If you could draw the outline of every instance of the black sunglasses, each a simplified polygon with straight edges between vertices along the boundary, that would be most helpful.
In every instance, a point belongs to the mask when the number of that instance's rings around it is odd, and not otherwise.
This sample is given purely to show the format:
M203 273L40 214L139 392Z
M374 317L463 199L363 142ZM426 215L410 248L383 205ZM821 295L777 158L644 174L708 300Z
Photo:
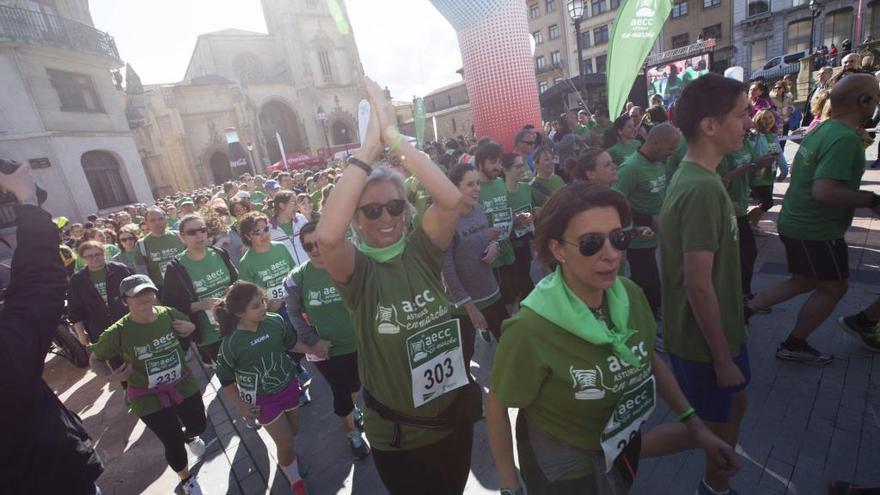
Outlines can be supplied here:
M194 236L201 233L205 233L205 235L208 231L207 227L200 227L202 228L197 228L185 230L184 234L188 236Z
M302 245L304 249L307 253L311 253L314 250L318 248L318 243L316 242L303 242Z
M251 231L251 235L261 235L270 231L270 227L267 226L259 228L255 228Z
M119 239L121 243L122 242L133 242L137 240L137 238L135 237L123 237Z
M586 257L592 256L598 253L604 245L606 238L610 241L612 247L619 251L625 251L628 247L632 238L632 229L615 229L607 235L598 233L588 233L583 235L578 239L578 243L570 242L564 239L561 240L570 245L578 246L580 254Z
M402 199L394 199L384 204L378 203L371 203L358 207L369 220L375 220L381 217L383 208L387 211L391 217L396 217L402 214L406 205L406 201Z

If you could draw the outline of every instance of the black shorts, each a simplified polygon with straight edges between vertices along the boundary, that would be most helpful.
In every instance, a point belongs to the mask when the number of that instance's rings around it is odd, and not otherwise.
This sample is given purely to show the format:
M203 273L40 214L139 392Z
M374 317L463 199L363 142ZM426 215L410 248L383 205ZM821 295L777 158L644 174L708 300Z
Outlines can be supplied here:
M829 241L819 241L794 239L780 234L780 239L785 247L788 269L791 274L826 281L845 280L849 278L848 255L848 247L843 238Z

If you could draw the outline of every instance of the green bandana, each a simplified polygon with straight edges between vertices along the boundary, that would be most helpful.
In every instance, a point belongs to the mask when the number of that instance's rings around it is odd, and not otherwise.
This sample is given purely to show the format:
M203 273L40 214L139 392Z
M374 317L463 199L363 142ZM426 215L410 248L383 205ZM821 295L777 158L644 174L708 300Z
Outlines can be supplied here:
M399 240L389 246L382 248L377 248L370 246L364 242L359 243L358 247L361 252L380 263L385 263L398 256L402 253L406 245L406 239L404 235Z
M586 341L595 345L611 345L614 354L626 363L635 367L642 367L641 359L631 351L626 342L636 331L628 328L629 310L629 299L625 288L618 278L612 287L605 291L611 320L614 328L609 330L605 322L596 319L592 312L582 300L570 290L564 281L560 266L555 271L544 278L521 304L528 307L544 318Z

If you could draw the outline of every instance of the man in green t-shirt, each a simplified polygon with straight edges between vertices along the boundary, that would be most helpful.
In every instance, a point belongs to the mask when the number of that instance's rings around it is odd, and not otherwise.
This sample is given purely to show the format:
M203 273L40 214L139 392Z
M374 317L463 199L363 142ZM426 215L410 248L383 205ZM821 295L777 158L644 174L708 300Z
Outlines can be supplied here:
M679 132L672 124L664 123L654 127L648 135L645 143L634 153L625 159L618 171L618 179L614 187L628 198L633 212L633 226L650 226L656 233L651 237L637 237L633 239L626 253L632 280L643 289L653 313L658 318L661 301L660 279L656 261L656 249L658 245L657 226L662 205L666 192L665 160L674 152L678 144Z
M478 147L475 157L476 166L480 179L480 194L479 201L486 212L489 219L490 227L498 232L498 236L491 239L499 241L500 253L492 265L495 268L511 264L515 258L512 246L509 238L513 225L513 213L508 203L507 190L504 180L500 178L502 174L501 159L502 150L499 144L492 142L488 142Z
M185 247L177 232L168 232L165 213L159 207L154 207L147 210L146 219L148 234L138 242L138 251L146 266L151 279L161 292L165 271L167 267Z
M872 208L875 214L880 213L880 195L859 188L865 167L865 153L860 133L862 124L871 117L880 99L880 90L874 76L866 74L852 74L843 78L832 87L830 98L831 116L803 139L792 167L791 183L778 219L779 234L785 248L791 278L759 294L749 302L747 313L780 303L800 294L811 293L802 306L791 334L778 347L776 355L779 359L811 364L826 364L832 361L833 355L824 355L807 343L806 339L833 311L847 290L848 270L848 248L844 236L852 221L855 208ZM854 334L865 344L872 342L874 329L862 329Z
M709 73L687 86L678 100L675 122L687 140L687 153L667 189L660 215L661 276L663 292L662 306L664 341L677 380L690 403L709 428L733 447L746 409L746 387L750 377L740 278L740 264L736 218L728 195L716 169L724 156L739 149L751 124L748 114L749 102L741 82ZM725 467L707 456L705 476L697 490L700 495L730 491L730 481Z

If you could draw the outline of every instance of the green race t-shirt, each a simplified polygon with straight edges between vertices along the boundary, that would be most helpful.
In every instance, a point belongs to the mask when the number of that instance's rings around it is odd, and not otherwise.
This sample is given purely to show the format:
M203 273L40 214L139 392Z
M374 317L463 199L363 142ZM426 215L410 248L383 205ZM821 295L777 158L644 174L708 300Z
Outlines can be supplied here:
M799 240L831 240L842 239L852 222L855 209L829 204L816 200L812 195L813 183L818 179L834 179L853 192L859 189L865 168L865 154L859 137L852 128L830 119L823 122L803 139L792 166L791 182L778 219L778 229L780 234Z
M196 296L200 302L212 298L222 298L227 287L232 283L229 271L225 263L219 254L212 249L207 249L205 257L200 260L194 260L188 257L186 252L179 254L178 259L192 280ZM212 311L201 311L199 317L201 321L200 327L202 331L200 346L204 346L220 340L219 328L214 318Z
M160 385L177 381L175 387L184 398L199 392L198 384L186 368L185 354L171 324L172 320L190 321L185 315L173 308L158 306L155 308L156 320L148 324L135 323L129 314L120 319L101 334L98 341L88 347L98 360L106 361L118 356L132 365L132 372L127 381L131 386L141 388L153 388ZM129 411L140 417L162 410L157 396L144 396L139 398L127 400ZM181 380L185 373L189 376Z
M513 228L513 214L507 198L507 188L505 182L499 178L489 181L480 181L481 187L479 201L486 212L491 227L497 228L501 231L499 239L500 254L492 264L493 268L508 265L514 263L515 255L509 238Z
M626 143L619 141L609 148L607 150L614 163L619 166L623 163L625 159L637 151L641 145L641 142L635 139L631 139Z
M166 269L170 262L176 258L178 254L184 250L185 246L177 234L171 232L167 232L162 236L158 237L149 232L139 243L143 243L146 253L146 264L149 275L152 280L158 287L162 286Z
M105 244L104 246L105 254L105 259L110 260L114 257L119 254L120 250L116 245L112 244Z
M741 217L746 215L749 203L750 192L749 179L749 174L746 173L741 176L734 179L726 183L726 188L731 199L736 216ZM722 176L740 167L749 165L753 160L750 144L745 140L742 148L736 152L726 155L722 160L718 168L718 174Z
M287 350L296 345L297 335L287 321L276 313L266 313L266 316L255 331L237 329L225 337L221 345L216 371L218 379L222 382L235 381L245 402L253 404L256 396L274 394L284 389L295 375L296 365L291 357L287 354ZM250 393L251 401L245 397Z
M518 183L516 192L507 191L507 199L513 215L514 220L519 213L533 213L532 196L532 190L531 186L525 183ZM517 229L514 225L510 239L513 247L518 248L528 244L529 239L532 237L528 234L534 233L534 221L530 224Z
M258 285L267 291L267 298L271 300L282 299L287 295L282 286L285 276L296 266L289 252L283 243L272 241L270 250L264 253L258 253L251 248L242 256L239 266L239 279Z
M775 135L759 133L752 138L752 153L755 160L772 153L780 153ZM750 182L752 186L764 186L773 185L775 181L778 159L769 168L761 168L760 170L752 172Z
M620 278L629 299L629 327L636 331L626 342L643 365L634 367L615 356L610 345L595 345L552 323L525 306L513 317L504 322L492 371L492 393L507 407L520 408L531 422L560 441L581 449L601 452L600 437L620 398L643 383L652 373L650 363L654 350L656 323L652 312L640 288L628 279ZM589 474L592 466L587 465L563 476L568 479Z
M660 216L661 281L663 289L664 345L670 353L685 359L702 362L712 362L711 354L688 301L684 280L684 257L687 252L704 251L713 252L712 282L718 301L721 321L731 356L737 356L746 337L743 309L737 221L730 199L718 174L695 163L684 161L670 183Z
M414 403L410 356L414 343L410 338L441 325L453 324L459 321L451 316L450 307L440 275L445 253L433 244L422 229L418 228L409 235L402 254L385 263L380 263L360 252L356 251L354 273L347 284L337 284L343 299L351 314L357 345L359 375L365 389L380 402L402 414L425 417L437 417L450 406L457 394L453 392L445 393L417 407ZM384 450L397 450L390 446L394 430L394 424L383 419L371 408L365 408L365 432L373 447ZM402 451L435 443L449 435L450 431L435 431L402 425Z
M107 273L106 266L101 269L96 271L88 270L89 278L106 305L108 303L107 286L106 281Z
M267 197L266 193L263 192L258 190L256 190L251 193L251 200L252 204L262 204L266 198Z
M326 271L316 268L309 259L290 273L290 280L301 289L303 298L302 307L308 318L310 324L315 327L320 337L331 342L330 357L339 356L352 353L356 351L354 331L351 318L334 281L330 277Z
M565 186L565 183L561 177L555 174L551 174L549 178L543 178L537 175L531 180L530 185L532 185L532 199L535 207L542 207L549 198L550 195L557 190Z
M613 187L626 197L633 211L646 214L659 215L666 192L666 171L664 162L650 162L642 153L637 151L625 159L618 171L618 179ZM659 241L659 235L647 238L639 237L632 238L630 248L653 248L657 246Z

